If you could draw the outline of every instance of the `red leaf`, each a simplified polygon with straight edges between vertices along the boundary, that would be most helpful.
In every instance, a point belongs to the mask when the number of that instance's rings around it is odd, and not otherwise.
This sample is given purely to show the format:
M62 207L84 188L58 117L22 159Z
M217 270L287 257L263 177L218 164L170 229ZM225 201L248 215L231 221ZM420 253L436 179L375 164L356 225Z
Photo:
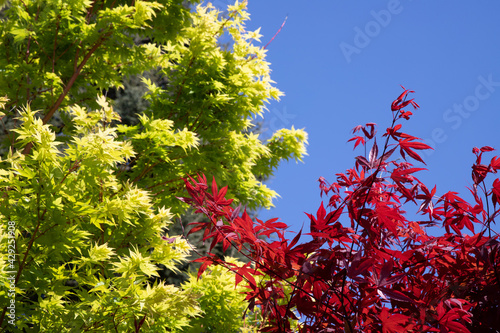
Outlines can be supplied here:
M340 207L335 210L329 213L328 214L325 219L327 224L331 224L337 221L340 217L343 211L343 207Z
M362 128L363 131L366 137L369 139L373 138L376 132L375 131L375 123L367 123L366 126L370 127L370 132L368 133L365 128Z
M399 143L400 145L405 147L406 148L411 148L419 150L429 149L433 149L433 148L424 143L420 142L413 141L413 138L406 138L408 139L400 140L399 139Z
M479 149L483 152L485 152L494 151L495 149L489 146L483 146L483 147Z
M398 147L395 147L391 149L383 154L380 159L381 159L382 163L384 163L393 153L396 149Z
M202 264L199 269L198 271L197 278L199 279L200 277L204 272L207 268L209 266L212 264L213 264L213 260L211 258L207 257L201 257L203 258L196 259L192 262L202 262Z
M241 282L243 277L244 277L249 284L250 284L251 288L255 288L256 286L256 282L254 277L252 273L255 270L249 267L251 263L252 262L247 262L246 264L236 270L235 279L236 285L237 285Z
M379 287L381 288L377 288L380 290L391 299L402 302L415 303L414 300L413 300L401 292L399 291L383 287Z
M352 132L353 134L361 130L362 130L363 126L362 125L358 125L354 128L353 128Z
M396 168L391 175L392 179L398 182L411 182L416 178L408 175L419 171L424 170L428 170L425 168L410 168L406 169Z
M473 171L472 172L472 176L473 180L476 185L482 182L486 177L489 171L489 167L483 164L474 164L472 167Z
M371 167L371 163L363 156L358 156L355 158L357 162L358 163L364 167L368 169L372 168Z
M396 314L390 313L388 309L384 307L379 314L379 318L382 323L382 333L397 333L405 331L405 325L409 318L409 317L404 315L395 313Z
M388 260L390 261L385 262L382 267L380 272L379 283L378 281L378 286L383 286L387 284L387 282L386 281L390 274L392 270L394 264L393 260Z
M227 192L228 188L226 185L225 187L221 188L221 189L218 194L217 197L217 201L224 198Z
M494 174L495 173L500 169L500 157L496 156L491 159L490 165L493 170Z
M370 163L374 163L372 162L376 161L378 154L378 147L376 143L376 138L373 145L373 146L369 154L369 159Z
M302 230L302 228L299 232L293 239L290 243L287 248L290 249L297 243L301 236Z
M388 135L392 137L393 139L397 140L397 137L399 137L404 133L398 132L397 132L402 126L403 125L399 124L394 127L388 128L386 129L386 133L383 135L384 137Z
M365 139L363 137L359 136L356 136L348 140L348 142L356 140L353 150L361 143L363 146L365 143Z
M348 276L353 279L354 279L359 275L365 275L370 267L374 266L373 265L374 260L371 258L363 258L362 260L361 253L362 252L357 252L348 270Z
M492 201L495 207L497 203L500 202L500 181L497 177L497 179L495 179L493 183L491 192L492 196Z
M399 140L399 144L401 148L401 153L404 159L404 156L403 151L405 152L414 159L425 164L425 163L418 154L417 154L412 150L410 149L412 148L420 150L425 149L432 149L431 147L423 143L411 141L411 139L406 139L402 140Z
M305 213L310 219L311 220L310 229L311 232L317 232L322 230L325 226L325 222L324 218L326 214L326 211L324 207L323 202L321 202L321 204L317 211L316 215L316 219L313 215Z
M470 333L470 331L462 324L458 322L452 321L448 321L444 326L451 330L450 331L450 332L457 333Z
M212 194L215 199L217 196L218 191L217 184L215 178L215 176L213 176L212 185Z

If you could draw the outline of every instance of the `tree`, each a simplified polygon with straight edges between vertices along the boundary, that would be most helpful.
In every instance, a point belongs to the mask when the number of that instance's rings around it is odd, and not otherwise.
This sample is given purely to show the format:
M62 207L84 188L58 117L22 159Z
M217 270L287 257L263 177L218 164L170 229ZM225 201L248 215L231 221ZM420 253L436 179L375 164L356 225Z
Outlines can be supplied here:
M322 202L316 214L309 214L311 241L299 243L301 232L291 240L285 237L286 224L275 219L264 222L258 219L252 221L246 212L231 206L232 201L225 198L226 188L219 189L214 178L210 187L204 175L184 180L190 196L182 199L211 219L207 223L196 223L195 229L204 230L204 239L212 244L246 250L251 261L242 268L211 254L197 260L202 263L199 275L208 267L221 265L237 274L237 282L248 288L247 299L252 307L258 307L264 318L266 332L293 332L296 324L302 332L498 332L500 325L500 249L499 236L492 227L499 213L500 179L487 181L487 177L500 171L500 157L494 157L485 163L485 154L495 149L488 146L473 149L476 159L472 168L471 204L453 192L437 197L435 185L431 190L414 175L425 169L413 166L410 160L423 161L417 151L431 148L417 138L402 131L402 121L410 119L413 113L407 107L419 108L418 104L407 96L414 91L405 90L391 105L392 122L379 139L385 142L379 150L375 123L354 127L354 147L371 144L369 155L355 157L355 166L344 173L338 173L336 182L330 184L323 178L319 179L321 195L328 195L326 207ZM431 236L427 227L439 225L445 229L441 236ZM410 218L404 208L411 205L418 207L417 219ZM268 242L258 239L260 235L273 236Z
M270 206L272 197L277 194L257 180L259 176L270 176L282 159L300 160L305 152L306 132L294 129L277 131L264 145L256 136L247 133L252 126L252 118L262 115L268 99L279 99L281 92L271 85L268 63L264 62L265 50L251 44L261 36L256 32L244 32L244 21L249 18L245 10L245 2L230 6L228 17L222 19L216 10L199 6L196 13L190 13L178 2L153 2L133 1L133 5L76 1L67 3L31 1L28 5L13 0L7 12L8 17L0 30L2 46L0 57L0 96L10 96L3 121L7 123L5 151L14 141L14 132L8 129L16 126L15 116L20 106L29 103L32 109L43 110L43 122L49 124L57 110L63 122L73 104L92 109L100 106L94 101L101 90L121 86L124 76L161 68L160 74L168 78L166 87L162 89L148 80L144 82L149 89L146 98L151 104L138 126L120 126L119 131L133 143L137 156L124 166L120 178L127 178L160 196L159 204L170 205L176 213L183 210L175 199L176 189L182 189L181 177L203 170L215 175L221 182L238 184L231 194L253 208ZM149 137L164 127L183 132L190 145L197 144L197 150L188 151L186 146L179 146L164 136L155 140ZM230 51L220 47L218 40L226 31L235 43ZM132 35L150 37L155 43L135 45ZM63 128L62 134L71 135L72 131L70 124L57 124Z
M210 313L198 299L211 286L202 279L177 287L156 279L159 266L176 271L192 249L183 238L167 231L171 221L189 207L175 197L186 195L181 177L203 172L214 174L219 182L237 184L227 195L250 207L270 207L275 193L258 180L272 174L282 159L302 160L308 135L302 130L279 130L265 143L249 131L255 118L265 112L265 103L282 95L271 80L263 48L254 45L259 33L245 31L244 23L248 18L244 2L229 6L228 16L223 18L210 6L199 6L191 12L178 1L27 1L13 0L5 11L0 31L0 96L4 96L2 156L0 171L1 262L0 281L7 287L0 290L0 328L7 329L53 331L137 331L186 330L198 316L210 323ZM119 117L101 91L120 88L125 76L153 70L166 78L163 88L146 79L148 107L140 117L138 124L119 124ZM226 314L232 318L244 307L245 300L241 297ZM223 34L234 40L231 49L220 47L218 41ZM132 41L137 35L151 39L153 43L137 45ZM234 275L217 274L221 280L234 279ZM15 315L11 316L11 300L15 303Z
M1 210L2 220L12 226L9 236L12 251L7 252L7 242L2 242L2 252L15 255L2 260L8 263L9 270L2 272L2 282L15 287L15 312L6 309L10 299L2 289L3 299L2 326L23 329L30 327L45 331L92 331L96 330L123 331L142 327L153 332L168 327L173 330L182 328L199 311L195 296L189 292L163 283L147 284L147 277L157 275L156 262L175 270L176 262L182 261L190 249L188 244L180 238L162 234L172 215L167 208L154 208L150 195L136 186L117 180L113 165L134 154L129 143L115 140L116 130L105 125L113 118L112 110L103 102L104 109L89 113L81 112L75 115L77 131L72 141L61 156L55 134L29 108L22 112L22 125L17 129L19 144L33 143L32 153L26 156L18 152L9 155L5 161L1 179L3 192ZM2 238L8 238L2 227Z

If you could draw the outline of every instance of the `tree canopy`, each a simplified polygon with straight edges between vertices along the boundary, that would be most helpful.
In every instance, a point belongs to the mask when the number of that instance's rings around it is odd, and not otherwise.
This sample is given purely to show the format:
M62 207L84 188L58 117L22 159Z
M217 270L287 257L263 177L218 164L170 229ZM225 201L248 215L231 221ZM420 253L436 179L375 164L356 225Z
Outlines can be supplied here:
M242 313L247 306L243 296L227 281L234 281L234 273L214 270L214 276L199 280L195 277L182 286L176 287L156 278L160 266L176 271L193 248L182 236L169 233L168 229L174 218L186 212L188 205L177 198L186 194L182 178L200 173L212 174L219 183L233 184L227 195L250 208L270 207L276 193L258 180L272 175L282 160L303 160L308 135L301 129L280 129L264 142L251 130L257 118L263 115L270 99L278 100L282 93L274 86L263 48L256 45L260 37L258 31L246 31L244 22L249 19L245 2L229 6L225 16L208 4L187 8L182 1L161 1L12 0L4 11L0 28L0 94L3 98L0 174L1 264L0 279L6 287L0 290L0 326L7 329L37 329L43 331L181 331L194 327L213 327L215 317L233 324L224 331L256 330L256 323L241 321ZM135 124L122 124L105 91L122 88L127 76L156 72L165 84L161 86L144 77L146 107ZM233 299L223 311L217 311L216 297L202 297L212 293L214 277L228 300ZM137 39L150 41L136 44Z
M263 318L261 332L382 332L386 333L413 332L467 333L498 332L500 291L500 238L494 226L499 215L500 178L493 179L500 169L500 156L486 157L495 148L488 146L472 149L475 159L472 168L471 203L452 191L436 196L436 187L428 187L415 176L425 168L414 166L415 161L422 163L421 151L433 148L403 130L403 124L419 106L409 95L414 91L406 90L391 103L392 122L385 132L377 138L376 123L356 126L353 130L354 147L372 147L354 159L354 167L336 175L336 181L331 183L319 177L320 194L327 200L321 202L316 214L309 214L309 240L301 241L302 230L290 240L286 234L287 224L274 218L267 221L255 220L225 197L226 188L219 189L214 179L211 185L203 175L184 180L190 196L183 199L208 217L208 221L196 223L195 230L204 230L204 239L213 246L220 244L226 248L244 249L251 261L241 267L212 254L197 259L201 264L199 276L208 268L221 266L236 273L236 281L247 288L246 294L251 308L258 307ZM416 216L407 212L416 207ZM438 225L442 230L429 230ZM260 236L270 237L263 241Z

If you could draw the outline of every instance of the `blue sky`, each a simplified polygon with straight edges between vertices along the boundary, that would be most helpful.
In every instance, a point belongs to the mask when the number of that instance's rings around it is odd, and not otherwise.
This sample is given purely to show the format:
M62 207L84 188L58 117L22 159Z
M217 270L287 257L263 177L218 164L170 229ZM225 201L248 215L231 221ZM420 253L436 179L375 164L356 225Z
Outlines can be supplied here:
M277 173L267 184L282 196L275 201L275 208L260 212L260 218L279 217L296 231L304 224L308 233L308 219L304 212L315 213L321 201L317 179L322 176L332 183L336 180L335 174L354 166L354 156L362 155L362 150L353 151L353 143L347 143L353 127L370 122L377 123L379 132L384 132L391 122L390 104L402 91L400 84L416 92L413 96L421 107L409 122L402 124L407 133L422 138L436 150L431 154L422 154L429 170L416 175L431 189L436 183L438 196L451 190L466 194L471 183L471 166L475 159L471 148L488 145L500 150L500 24L500 1L413 1L409 0L371 1L250 1L248 8L251 15L247 30L261 29L263 46L275 33L288 15L286 26L268 47L268 60L271 64L273 80L286 95L277 103L271 104L265 118L270 130L286 127L304 128L309 134L308 154L303 163L282 163ZM221 6L229 1L214 1L215 6ZM485 156L487 162L494 155L494 151Z

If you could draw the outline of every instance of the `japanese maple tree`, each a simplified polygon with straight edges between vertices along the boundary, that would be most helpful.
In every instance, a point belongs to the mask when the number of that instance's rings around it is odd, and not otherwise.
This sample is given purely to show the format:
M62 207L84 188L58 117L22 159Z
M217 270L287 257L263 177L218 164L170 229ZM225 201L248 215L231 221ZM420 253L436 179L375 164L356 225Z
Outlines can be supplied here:
M384 145L378 146L376 125L371 123L353 128L354 147L365 146L370 147L368 155L356 157L354 167L337 175L336 181L330 184L321 176L319 183L321 195L329 200L321 203L316 214L309 214L311 241L299 243L302 231L289 241L285 235L287 225L277 219L253 221L244 209L232 206L232 201L225 198L227 187L219 189L215 181L209 186L204 175L184 180L190 198L180 198L210 218L208 222L196 223L191 231L204 230L204 240L211 242L211 249L220 242L225 249L234 246L251 259L247 265L237 266L212 254L198 259L202 264L199 274L214 265L222 265L235 272L237 284L243 283L248 289L246 296L252 307L259 307L263 315L262 332L497 332L500 327L500 260L498 234L491 227L500 212L500 179L486 182L486 178L500 169L500 157L493 157L486 163L485 155L495 149L487 146L473 149L476 159L472 167L471 204L454 192L436 196L436 187L429 188L415 176L425 168L413 166L413 161L424 163L418 151L432 149L418 138L402 132L403 124L419 106L409 95L412 91L403 88L403 92L391 105L392 123L378 139ZM409 218L404 205L416 205L418 220ZM428 233L428 226L443 226L443 235L435 236Z

